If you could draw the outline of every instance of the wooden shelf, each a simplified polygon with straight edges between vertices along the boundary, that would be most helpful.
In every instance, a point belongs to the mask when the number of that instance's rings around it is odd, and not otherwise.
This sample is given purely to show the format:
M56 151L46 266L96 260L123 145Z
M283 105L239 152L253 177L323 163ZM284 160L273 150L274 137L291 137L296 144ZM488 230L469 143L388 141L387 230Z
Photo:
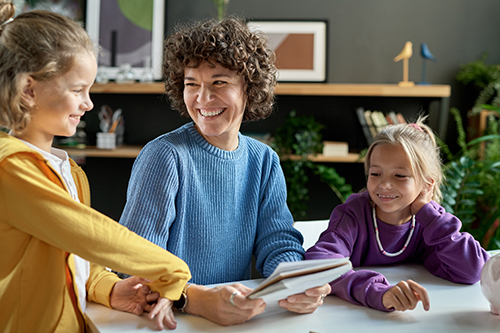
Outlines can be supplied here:
M450 97L452 88L448 85L417 85L413 87L401 87L396 84L340 84L318 83L278 83L275 90L275 95L299 95L322 96L362 96L385 97ZM119 84L115 83L101 84L94 84L91 89L91 93L130 94L164 94L164 85L161 81L157 83L151 83Z
M449 97L451 94L451 87L448 85L417 85L413 87L401 87L396 84L321 84L309 83L305 84L287 83L279 83L276 87L275 93L278 95L301 95L324 96L363 96L386 97Z
M413 87L401 87L396 84L345 84L323 83L286 83L282 82L277 84L275 91L275 95L336 96L381 97L406 97L441 98L441 110L443 114L439 116L440 127L439 132L446 133L448 105L446 102L451 94L451 87L448 85L416 85ZM89 92L99 94L164 94L164 82L147 83L119 84L112 82L107 84L94 84ZM68 152L74 156L103 157L114 157L135 158L140 151L141 147L130 147L125 146L112 150L99 150L95 148L82 149L69 149ZM314 162L338 162L353 163L360 162L358 154L350 154L342 157L334 156L329 157L321 155L311 156L310 159ZM294 159L299 157L291 157Z
M363 163L364 159L359 160L359 154L351 153L347 154L349 155L343 156L325 156L321 154L312 155L308 156L308 160L309 159L313 162L321 162L344 163ZM301 156L294 155L290 155L292 156L285 156L281 157L281 160L299 160Z
M57 148L64 149L71 157L89 157L112 158L136 158L143 147L141 146L128 146L124 145L113 149L98 149L94 146L88 147L83 149L62 147ZM324 156L321 154L309 157L312 162L325 162L348 163L364 162L359 160L359 155L351 153L346 156ZM288 159L298 160L300 156L290 156L281 159Z
M94 146L88 147L84 149L73 148L61 147L57 148L64 149L71 157L95 157L118 158L136 158L143 146L128 146L124 145L118 147L114 149L98 149Z
M106 84L94 84L91 88L90 93L96 93L119 94L162 94L165 92L164 87L164 83L160 82L156 83L144 83L122 84L118 84L113 82Z

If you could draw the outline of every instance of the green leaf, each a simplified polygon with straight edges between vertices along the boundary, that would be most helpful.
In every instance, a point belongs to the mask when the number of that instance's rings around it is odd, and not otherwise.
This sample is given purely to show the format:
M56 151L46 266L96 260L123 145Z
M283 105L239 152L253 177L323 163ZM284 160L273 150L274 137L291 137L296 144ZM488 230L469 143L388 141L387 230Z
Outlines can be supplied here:
M475 162L473 160L466 156L462 156L459 160L461 166L465 168L471 168L474 164Z
M490 134L492 135L488 135L482 136L473 140L467 143L467 147L468 145L469 147L482 142L490 140L499 139L500 139L500 135L496 134Z
M468 216L466 217L461 218L462 225L463 224L470 224L474 222L476 218ZM458 213L455 215L459 215Z
M464 194L473 194L477 196L482 195L485 193L480 189L474 188L464 188L461 193Z
M463 168L455 162L453 161L451 164L451 168L449 170L450 173L455 172L457 176L463 177L465 176L465 172Z
M495 111L500 112L500 106L496 106L487 104L483 104L481 105L482 109L491 111Z
M442 203L443 209L444 207L446 211L452 214L454 213L454 211L451 205L448 204L444 202Z
M465 182L464 187L470 188L471 187L480 187L482 185L481 182L477 181L467 181L469 182Z
M446 203L450 205L454 205L456 204L456 200L453 198L445 198L447 199L442 202L445 203Z
M448 184L452 186L456 189L459 189L461 185L461 181L463 180L459 179L448 178L447 180Z

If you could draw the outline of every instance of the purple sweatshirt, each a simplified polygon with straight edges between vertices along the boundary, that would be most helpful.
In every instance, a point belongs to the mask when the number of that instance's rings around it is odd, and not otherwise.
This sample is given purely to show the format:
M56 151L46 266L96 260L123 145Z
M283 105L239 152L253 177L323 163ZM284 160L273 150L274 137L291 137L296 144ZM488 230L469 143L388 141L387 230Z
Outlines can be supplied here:
M383 255L377 245L372 217L372 211L368 192L351 195L344 204L337 206L332 213L328 227L321 235L315 245L307 250L305 255L306 259L321 259L343 257L350 257L353 267L394 264L403 262L422 263L434 275L456 283L473 284L479 281L482 267L489 258L488 254L472 236L466 232L460 233L461 223L459 219L445 211L443 207L433 201L422 207L416 215L416 223L415 230L406 250L400 256L390 257ZM383 275L369 270L351 270L338 279L330 283L332 289L331 293L355 304L362 305L384 311L389 311L382 305L382 296L391 286ZM385 251L394 253L400 250L406 241L411 228L411 221L397 226L387 224L377 219L380 239Z

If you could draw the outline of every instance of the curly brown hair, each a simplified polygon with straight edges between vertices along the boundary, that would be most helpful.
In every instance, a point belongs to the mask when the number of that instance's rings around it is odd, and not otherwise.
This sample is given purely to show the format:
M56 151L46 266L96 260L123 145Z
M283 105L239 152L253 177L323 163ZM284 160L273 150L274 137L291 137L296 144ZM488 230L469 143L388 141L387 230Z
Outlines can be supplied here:
M275 53L267 46L267 36L263 33L250 31L244 21L237 18L231 17L220 21L212 19L193 23L178 27L176 32L168 37L165 42L165 52L163 66L163 74L165 78L165 91L170 100L172 108L178 110L182 116L189 117L183 98L184 84L184 68L197 68L203 61L210 61L215 62L228 69L233 70L245 78L247 101L243 121L263 119L270 115L273 109L274 97L274 87L276 83Z
M0 0L0 124L18 133L22 132L30 121L32 106L28 105L21 96L21 81L27 74L39 81L47 81L65 74L73 65L76 55L86 52L95 55L95 49L85 30L75 22L70 19L56 13L36 10L20 14L15 19L10 20L14 15L15 9L13 5Z

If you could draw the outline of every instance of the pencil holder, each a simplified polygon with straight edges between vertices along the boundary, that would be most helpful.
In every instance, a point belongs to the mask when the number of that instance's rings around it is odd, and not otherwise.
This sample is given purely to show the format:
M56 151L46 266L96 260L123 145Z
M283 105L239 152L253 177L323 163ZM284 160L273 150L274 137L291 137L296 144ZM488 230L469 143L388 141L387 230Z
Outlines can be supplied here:
M98 132L97 135L97 148L100 149L112 149L116 148L116 134L112 133Z

